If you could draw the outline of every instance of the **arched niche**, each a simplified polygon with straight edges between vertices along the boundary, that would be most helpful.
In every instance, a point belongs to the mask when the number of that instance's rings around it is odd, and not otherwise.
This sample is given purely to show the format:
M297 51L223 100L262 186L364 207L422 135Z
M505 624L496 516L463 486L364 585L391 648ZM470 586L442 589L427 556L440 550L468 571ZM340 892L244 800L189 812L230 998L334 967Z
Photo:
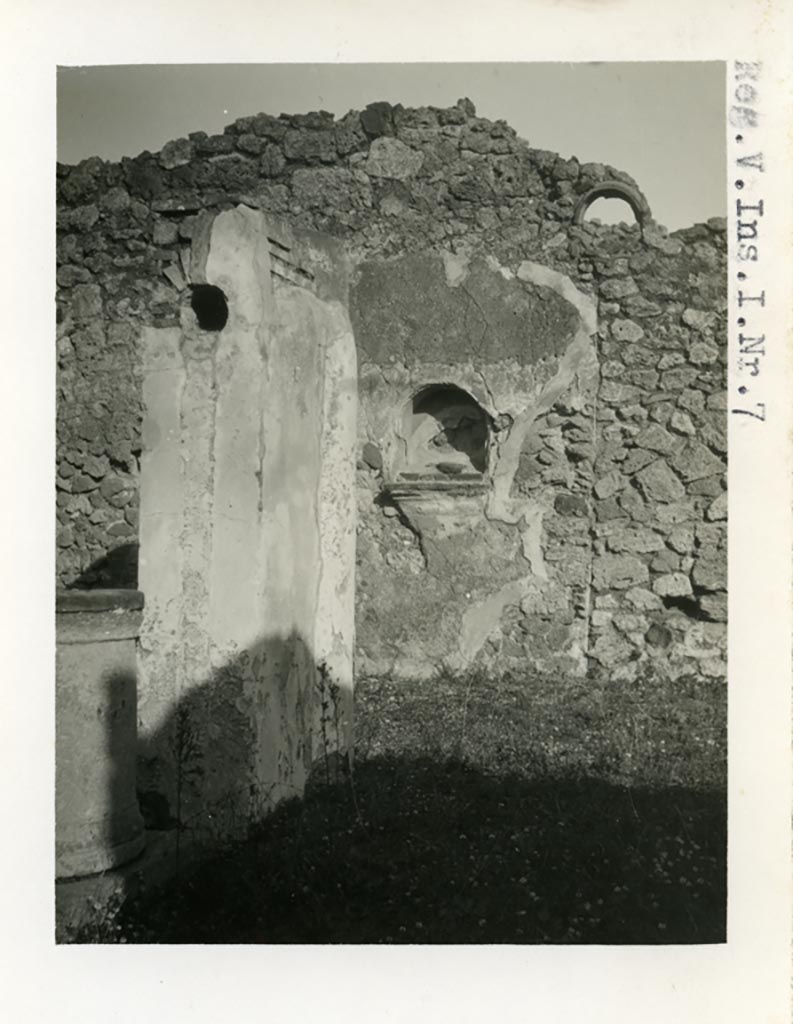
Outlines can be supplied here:
M650 207L642 193L623 182L615 181L606 181L592 188L579 198L574 208L573 215L573 224L581 225L590 206L599 198L616 199L622 199L629 205L641 227L652 218Z
M434 384L423 387L405 406L402 416L401 431L406 447L402 475L412 477L480 478L486 473L491 428L489 415L468 392L453 384Z

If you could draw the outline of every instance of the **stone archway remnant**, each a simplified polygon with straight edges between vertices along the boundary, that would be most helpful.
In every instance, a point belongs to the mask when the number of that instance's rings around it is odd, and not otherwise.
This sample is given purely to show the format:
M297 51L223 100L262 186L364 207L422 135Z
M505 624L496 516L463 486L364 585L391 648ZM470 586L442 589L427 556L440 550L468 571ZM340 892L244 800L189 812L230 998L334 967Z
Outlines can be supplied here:
M579 198L573 210L573 224L579 226L583 224L587 211L596 200L602 198L616 198L624 200L631 208L640 227L643 228L652 221L652 214L649 204L641 191L623 182L616 180L608 180L600 183L590 189Z

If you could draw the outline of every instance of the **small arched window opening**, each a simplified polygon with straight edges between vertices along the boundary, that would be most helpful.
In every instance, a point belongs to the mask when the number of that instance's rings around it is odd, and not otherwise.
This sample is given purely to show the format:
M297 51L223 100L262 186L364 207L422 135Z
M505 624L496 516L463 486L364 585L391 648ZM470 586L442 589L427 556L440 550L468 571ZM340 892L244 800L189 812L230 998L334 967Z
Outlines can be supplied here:
M431 385L417 393L406 408L403 417L403 435L407 444L405 471L413 475L480 476L486 472L490 431L488 415L470 394L453 385Z
M646 199L637 189L621 181L606 181L592 188L578 199L573 212L573 224L580 225L587 219L598 217L605 223L618 223L626 217L624 207L627 205L633 213L635 221L641 226L651 220L651 211ZM616 219L612 220L613 213L610 207L607 219L596 211L603 200L618 202Z
M596 221L604 225L633 225L638 223L635 211L623 198L614 198L600 197L595 199L585 212L583 223Z

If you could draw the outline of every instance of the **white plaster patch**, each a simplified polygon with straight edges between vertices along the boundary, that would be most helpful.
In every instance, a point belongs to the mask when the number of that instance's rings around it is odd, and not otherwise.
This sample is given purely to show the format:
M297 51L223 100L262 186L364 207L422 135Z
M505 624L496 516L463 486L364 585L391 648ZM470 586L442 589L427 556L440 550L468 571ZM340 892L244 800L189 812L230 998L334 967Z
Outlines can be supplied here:
M468 666L486 641L488 636L499 623L504 608L511 605L519 604L528 591L529 584L527 577L506 584L495 593L472 605L463 615L456 664L449 666L458 671Z
M184 498L182 480L183 456L181 447L180 403L185 381L185 370L179 347L181 333L178 328L145 327L141 335L142 358L143 448L141 456L139 554L139 587L146 596L138 650L139 690L139 714L142 738L163 725L177 698L181 684L178 653L181 612L182 558L181 535Z
M485 258L486 265L492 270L501 274L506 280L510 280L514 279L515 275L512 270L507 267L502 266L493 254L488 254Z
M543 513L542 509L536 506L526 508L523 515L524 528L521 535L523 554L529 565L534 576L544 580L548 578L541 545Z
M453 253L445 250L442 255L447 285L452 288L457 287L462 284L468 275L470 259L468 255Z
M354 577L355 571L356 517L355 471L357 396L356 349L347 312L337 303L329 308L328 341L326 349L323 428L321 438L321 459L319 488L320 572L318 586L314 646L316 661L326 665L334 682L351 696L353 687Z

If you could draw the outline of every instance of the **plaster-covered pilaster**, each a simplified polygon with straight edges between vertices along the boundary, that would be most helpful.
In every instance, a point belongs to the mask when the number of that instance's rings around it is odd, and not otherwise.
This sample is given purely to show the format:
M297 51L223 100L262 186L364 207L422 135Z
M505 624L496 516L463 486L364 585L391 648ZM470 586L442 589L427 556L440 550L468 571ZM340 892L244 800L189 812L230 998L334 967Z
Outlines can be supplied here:
M349 740L351 722L354 560L354 458L356 391L354 342L343 302L305 287L278 279L271 269L272 232L263 213L242 206L203 220L197 232L190 267L192 282L220 287L228 303L228 320L222 331L203 330L185 295L181 329L147 330L144 336L144 447L141 477L141 584L147 603L141 638L141 722L144 784L165 793L172 806L181 781L188 781L177 799L200 815L213 806L241 814L241 820L302 789L312 762ZM329 732L321 714L323 679L331 688L345 726Z

